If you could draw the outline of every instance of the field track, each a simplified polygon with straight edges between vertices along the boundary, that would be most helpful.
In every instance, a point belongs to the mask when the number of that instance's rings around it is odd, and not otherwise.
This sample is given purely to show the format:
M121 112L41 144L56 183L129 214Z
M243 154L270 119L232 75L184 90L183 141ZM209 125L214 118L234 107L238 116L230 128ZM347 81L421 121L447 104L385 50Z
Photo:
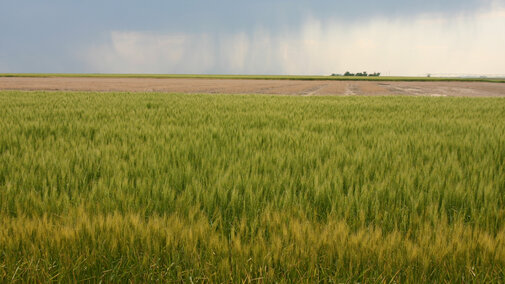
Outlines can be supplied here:
M505 97L505 83L485 82L430 81L426 82L380 81L331 81L313 80L309 81L297 80L266 80L228 79L182 78L129 78L65 77L0 77L0 90L51 90L74 91L117 91L142 92L199 93L252 94L299 95L303 96L320 95L388 95L474 97Z

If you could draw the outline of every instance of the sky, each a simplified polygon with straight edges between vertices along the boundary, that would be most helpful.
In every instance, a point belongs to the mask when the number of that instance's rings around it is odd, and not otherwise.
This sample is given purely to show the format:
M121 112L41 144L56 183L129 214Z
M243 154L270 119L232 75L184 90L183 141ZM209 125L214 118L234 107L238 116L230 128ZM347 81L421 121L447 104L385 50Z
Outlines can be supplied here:
M127 0L18 0L14 1L0 0L0 73L148 73L191 74L268 74L327 75L332 73L357 72L380 72L385 75L505 75L505 0L385 0L381 1L363 0L359 1L341 0L258 0L254 1L232 0L139 1Z

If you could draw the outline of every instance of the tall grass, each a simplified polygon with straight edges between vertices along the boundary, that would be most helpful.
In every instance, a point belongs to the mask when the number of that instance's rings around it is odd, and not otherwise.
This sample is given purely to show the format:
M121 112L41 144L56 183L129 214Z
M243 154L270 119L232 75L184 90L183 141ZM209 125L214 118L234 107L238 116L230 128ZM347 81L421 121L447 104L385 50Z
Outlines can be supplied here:
M135 281L236 282L240 281L293 282L307 281L364 282L396 281L401 282L504 282L505 276L505 99L382 97L293 97L256 96L2 91L0 98L0 281Z

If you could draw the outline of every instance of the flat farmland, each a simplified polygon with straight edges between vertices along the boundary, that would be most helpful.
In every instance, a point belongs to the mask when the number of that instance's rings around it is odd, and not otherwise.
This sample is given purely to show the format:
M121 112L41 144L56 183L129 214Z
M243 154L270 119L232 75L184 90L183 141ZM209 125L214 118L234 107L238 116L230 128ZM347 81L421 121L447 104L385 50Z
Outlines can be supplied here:
M505 98L315 96L222 95L113 92L109 92L41 91L0 91L0 282L75 282L79 280L94 282L386 282L504 282L505 275Z
M325 95L343 95L388 96L392 95L415 96L482 97L505 97L505 83L493 82L488 82L484 80L470 81L451 79L444 80L435 78L389 78L374 79L354 80L342 78L322 80L318 77L313 80L309 77L300 79L296 77L287 77L287 79L280 80L275 77L264 79L254 77L246 79L221 77L176 78L170 77L166 78L134 77L127 78L121 77L94 76L86 77L43 77L39 76L31 77L0 77L0 90L43 90L117 92L158 92L181 93L240 94L264 94L310 96Z

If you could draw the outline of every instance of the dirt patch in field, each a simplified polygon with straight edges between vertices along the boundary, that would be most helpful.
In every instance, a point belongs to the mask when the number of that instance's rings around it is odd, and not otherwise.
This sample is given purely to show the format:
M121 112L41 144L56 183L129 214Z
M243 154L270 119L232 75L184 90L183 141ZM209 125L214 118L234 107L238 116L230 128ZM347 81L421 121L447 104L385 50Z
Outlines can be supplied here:
M1 77L0 82L0 90L51 90L74 91L112 91L198 93L254 94L269 94L309 96L320 95L400 95L423 96L498 97L505 97L505 83L473 82L401 82L379 81L305 81L283 80L253 80L231 79L178 79L130 78L70 78L58 77L38 78L16 77Z

